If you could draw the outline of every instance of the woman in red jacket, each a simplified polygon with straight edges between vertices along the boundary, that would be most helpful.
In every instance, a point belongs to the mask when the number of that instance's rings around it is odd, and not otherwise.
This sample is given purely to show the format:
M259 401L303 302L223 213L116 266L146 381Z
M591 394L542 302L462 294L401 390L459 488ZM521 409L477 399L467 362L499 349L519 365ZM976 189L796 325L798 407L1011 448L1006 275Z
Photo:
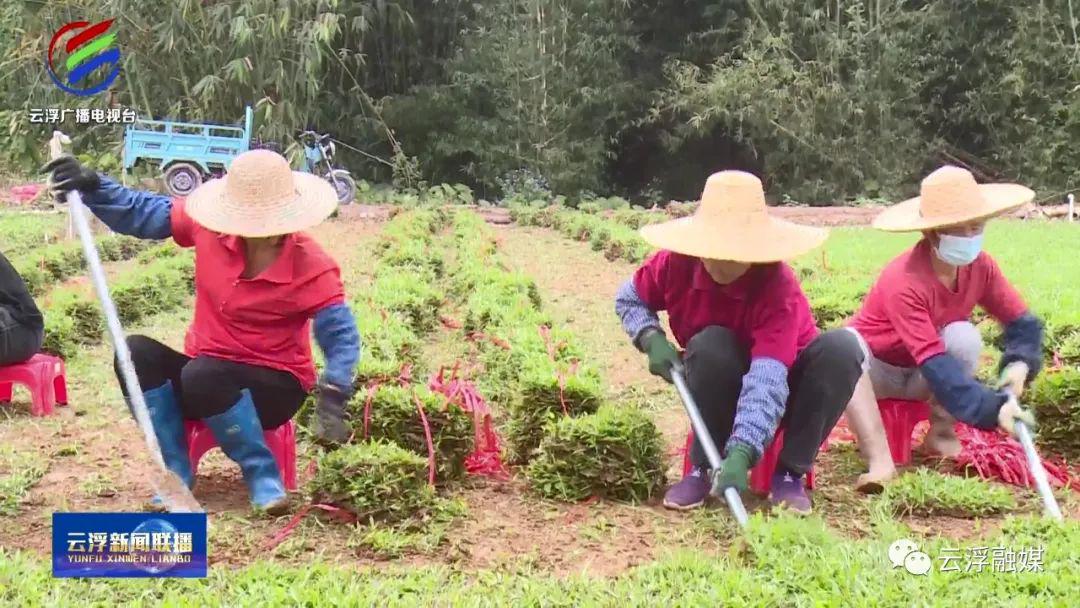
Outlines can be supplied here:
M920 231L924 237L885 267L849 326L868 350L866 370L845 413L870 470L857 480L860 491L877 492L896 474L876 401L878 397L931 401L931 427L923 445L924 452L949 457L957 455L961 448L952 428L957 420L984 429L999 427L1012 433L1016 419L1035 424L1031 414L1020 407L1016 399L1041 367L1042 325L988 253L981 250L986 220L1031 201L1033 191L1017 184L977 184L969 171L948 165L933 172L922 181L920 196L894 206L876 217L874 227L893 232ZM987 387L974 378L983 346L980 334L970 320L975 305L980 307L1004 327L1004 351L999 365L1000 381L996 388Z
M268 150L254 150L235 157L226 176L203 184L185 200L124 188L90 170L68 155L48 164L53 189L60 195L77 189L90 210L116 232L149 239L172 238L180 247L195 247L195 312L181 353L149 337L134 335L127 340L165 464L191 487L194 483L183 424L184 419L200 419L209 427L224 453L240 465L254 506L272 513L282 513L289 505L278 468L262 433L289 421L315 386L319 385L318 434L331 441L343 441L349 435L343 417L359 357L360 341L354 319L346 303L338 265L305 231L323 221L337 206L332 186L313 175L292 171L284 158ZM322 377L317 379L311 355L311 329L327 360Z
M820 446L842 413L861 374L864 356L856 337L843 329L819 334L808 302L792 269L784 262L821 245L828 233L823 229L796 225L768 215L762 185L757 177L740 171L722 171L708 178L697 212L693 216L642 228L643 237L661 250L648 259L618 291L614 306L630 339L648 357L649 371L670 381L672 366L681 361L685 367L686 380L708 429L724 457L716 482L723 488L747 489L749 469L761 458L778 429L785 428L784 443L770 487L770 502L807 514L812 507L803 478L813 464ZM709 495L712 474L702 446L696 439L690 455L693 467L664 497L664 506L683 511L701 506ZM667 337L657 312L666 310L673 339L685 349L683 355Z

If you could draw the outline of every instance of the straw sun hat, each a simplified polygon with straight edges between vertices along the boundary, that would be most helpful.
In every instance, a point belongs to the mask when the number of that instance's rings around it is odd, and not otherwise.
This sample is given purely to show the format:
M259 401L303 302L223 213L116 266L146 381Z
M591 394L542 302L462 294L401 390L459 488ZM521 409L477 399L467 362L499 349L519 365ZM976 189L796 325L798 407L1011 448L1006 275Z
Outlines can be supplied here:
M273 151L260 149L242 153L233 160L226 175L203 184L188 196L185 208L187 213L202 226L219 233L253 238L288 234L310 228L320 223L332 213L338 204L335 190L328 182L312 174L292 171L286 159Z
M930 230L987 219L1028 203L1034 198L1034 192L1029 188L1016 184L977 184L970 171L954 166L945 166L936 170L921 181L920 196L894 205L877 216L873 222L873 227L886 231L897 232Z
M641 234L651 245L693 257L749 263L767 263L787 260L814 249L826 240L827 230L799 225L768 215L761 181L752 174L739 171L723 171L711 175L707 181L697 210L691 216L641 228Z

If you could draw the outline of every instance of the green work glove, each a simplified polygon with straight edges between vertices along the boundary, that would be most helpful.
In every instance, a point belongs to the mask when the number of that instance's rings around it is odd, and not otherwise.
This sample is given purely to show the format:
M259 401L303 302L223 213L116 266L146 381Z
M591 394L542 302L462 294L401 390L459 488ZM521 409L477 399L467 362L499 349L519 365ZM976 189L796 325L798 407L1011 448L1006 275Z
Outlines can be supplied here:
M662 377L668 382L672 382L671 371L673 366L681 360L677 349L666 337L662 331L654 330L643 339L643 346L648 358L649 370L652 374Z
M748 474L754 460L754 454L752 448L744 444L737 444L728 450L728 454L721 464L721 471L717 478L717 482L721 491L731 486L741 493L748 489Z

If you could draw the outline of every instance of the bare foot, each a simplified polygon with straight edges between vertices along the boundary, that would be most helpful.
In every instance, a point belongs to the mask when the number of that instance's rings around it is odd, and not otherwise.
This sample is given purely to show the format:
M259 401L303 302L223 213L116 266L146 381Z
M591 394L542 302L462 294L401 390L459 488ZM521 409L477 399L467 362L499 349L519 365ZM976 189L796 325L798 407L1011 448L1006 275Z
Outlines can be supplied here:
M858 492L866 494L876 494L880 493L884 490L884 486L896 476L896 469L890 461L887 465L876 466L871 466L869 472L859 476L855 487Z
M950 428L946 431L932 431L927 434L919 449L925 455L934 457L953 458L960 454L962 450L962 446L952 429Z

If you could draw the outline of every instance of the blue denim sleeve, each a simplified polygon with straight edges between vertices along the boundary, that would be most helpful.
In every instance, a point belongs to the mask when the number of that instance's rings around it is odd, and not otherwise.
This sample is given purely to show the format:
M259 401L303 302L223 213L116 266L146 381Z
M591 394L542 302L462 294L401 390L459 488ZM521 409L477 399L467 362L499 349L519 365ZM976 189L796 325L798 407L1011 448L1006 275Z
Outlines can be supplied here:
M729 450L736 444L743 444L751 448L755 455L754 462L759 459L775 434L785 410L790 390L788 383L788 368L779 361L768 357L759 357L752 360L749 371L743 378L742 387L737 406L734 425L725 449Z
M999 365L999 374L1009 363L1020 361L1026 364L1029 369L1028 381L1033 380L1040 370L1042 365L1043 340L1044 334L1042 322L1029 312L1024 314L1005 327L1004 342L1004 352Z
M352 392L355 371L361 355L361 341L355 321L351 311L347 305L342 303L329 306L318 311L314 317L313 329L316 340L325 357L326 363L321 380L349 394Z
M919 368L939 403L957 420L984 429L997 428L997 412L1007 400L1006 393L993 391L972 377L965 374L961 362L949 354L940 354L925 361Z
M648 307L640 297L635 288L632 280L627 280L618 290L615 301L615 311L621 320L624 330L633 341L635 345L640 349L639 339L645 330L650 328L661 330L660 320L657 314Z
M172 202L170 197L153 193L126 188L102 176L100 189L83 194L83 203L100 219L115 232L144 239L160 240L171 237L171 218Z

